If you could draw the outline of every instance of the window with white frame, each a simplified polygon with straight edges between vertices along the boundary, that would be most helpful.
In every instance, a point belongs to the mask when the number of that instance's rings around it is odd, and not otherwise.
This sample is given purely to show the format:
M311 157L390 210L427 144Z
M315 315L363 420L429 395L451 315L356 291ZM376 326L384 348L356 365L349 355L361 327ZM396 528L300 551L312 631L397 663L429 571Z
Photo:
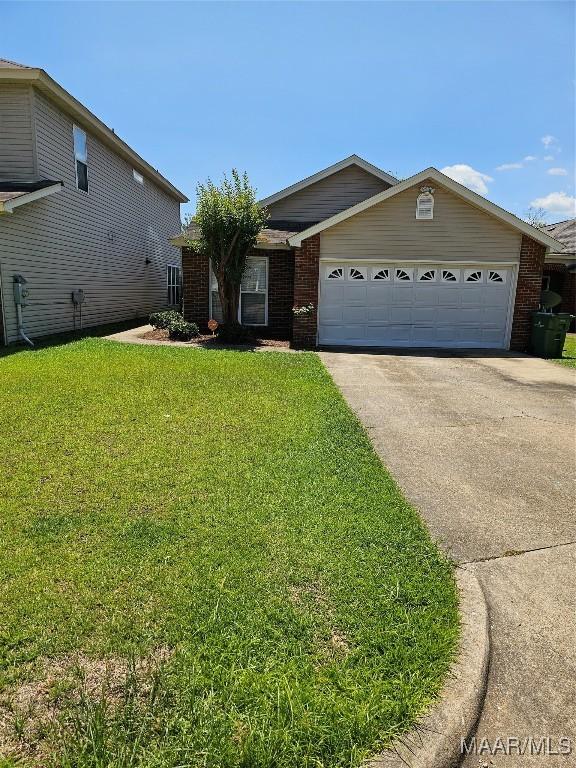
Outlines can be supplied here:
M244 325L253 326L263 326L267 324L268 282L268 257L248 257L241 283L238 320ZM210 311L211 317L219 322L222 322L222 311L219 298L217 281L214 273L211 269Z
M180 306L182 291L181 268L176 265L167 265L167 295L168 305L174 306L179 304Z
M85 131L74 124L73 131L74 154L75 160L76 178L77 188L88 193L87 151L87 137Z
M434 191L431 187L422 187L417 198L416 211L416 219L428 220L433 219L434 203L434 199L433 195Z
M140 173L135 169L132 170L134 180L139 184L143 185L144 183L144 178L142 174Z

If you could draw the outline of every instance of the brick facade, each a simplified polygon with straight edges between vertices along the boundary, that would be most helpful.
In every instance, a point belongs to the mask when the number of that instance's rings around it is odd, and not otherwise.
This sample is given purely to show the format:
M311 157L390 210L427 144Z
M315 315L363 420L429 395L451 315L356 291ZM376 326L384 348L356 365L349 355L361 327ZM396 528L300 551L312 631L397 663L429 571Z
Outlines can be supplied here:
M263 255L268 257L268 324L266 329L258 329L262 334L277 339L292 339L294 283L294 251L276 250L264 251L260 249L254 252L255 256Z
M542 274L550 276L550 290L559 294L562 298L562 302L558 307L554 309L554 312L569 313L576 316L576 273L569 273L565 264L561 263L546 263ZM574 320L571 327L574 328Z
M521 244L516 294L514 309L510 348L517 351L525 351L529 348L531 320L531 313L539 308L545 252L545 246L533 240L527 236L523 234Z
M318 292L320 247L320 235L315 235L302 241L301 247L296 249L294 259L295 264L294 285L294 307L313 305L313 310L307 314L294 315L293 324L293 340L294 346L305 348L314 348L317 343Z
M256 328L259 335L282 339L290 339L292 334L292 314L294 286L294 251L255 249L251 255L268 258L268 326ZM203 333L207 332L207 323L209 319L209 261L207 257L198 255L191 248L182 248L183 302L183 313L186 320L196 323Z
M185 319L198 325L202 333L208 332L207 323L209 319L209 261L207 257L196 253L190 248L184 247L182 251L183 313Z

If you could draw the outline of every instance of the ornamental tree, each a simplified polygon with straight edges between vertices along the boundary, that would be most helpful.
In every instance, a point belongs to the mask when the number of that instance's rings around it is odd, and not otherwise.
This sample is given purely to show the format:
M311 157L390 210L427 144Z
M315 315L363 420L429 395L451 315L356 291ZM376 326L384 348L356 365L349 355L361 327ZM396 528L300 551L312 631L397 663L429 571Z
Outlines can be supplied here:
M238 318L241 280L246 266L248 253L255 247L258 236L268 217L267 211L258 205L254 189L250 184L246 173L241 175L233 168L230 179L225 175L219 187L210 180L197 186L197 211L189 225L196 231L192 244L195 249L209 257L217 282L223 320L219 335L229 341L236 341L247 335Z

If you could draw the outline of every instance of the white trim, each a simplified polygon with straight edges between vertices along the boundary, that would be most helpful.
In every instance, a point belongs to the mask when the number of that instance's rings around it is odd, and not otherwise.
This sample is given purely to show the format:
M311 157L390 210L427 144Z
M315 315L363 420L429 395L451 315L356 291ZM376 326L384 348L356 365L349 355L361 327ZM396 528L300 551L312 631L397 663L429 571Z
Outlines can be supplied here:
M11 200L0 202L0 213L12 213L14 209L18 207L59 192L63 187L63 182L59 182L52 185L17 197Z
M319 262L326 263L347 263L386 264L428 264L435 265L454 264L455 266L466 265L492 266L501 267L518 265L518 261L499 261L477 260L460 260L454 261L445 259L441 257L418 259L412 259L400 257L393 259L384 258L378 259L358 259L342 257L321 257Z
M559 242L546 233L530 225L481 196L446 176L436 169L432 167L422 171L382 192L323 221L289 238L289 244L300 248L302 241L335 225L422 182L428 179L432 179L476 207L500 220L546 246L558 250Z
M284 198L332 175L352 165L356 165L369 173L386 182L392 185L398 184L398 180L394 177L378 168L357 155L354 154L349 157L322 170L294 184L289 186L270 196L258 202L264 207L272 204Z
M183 277L182 268L180 264L174 263L166 263L166 288L167 306L176 306L180 305L182 301L183 287L182 283ZM175 287L179 287L180 300L172 305L169 301L169 297L170 289ZM169 283L169 269L177 269L178 271L179 284Z
M88 174L88 133L82 128L74 123L73 124L73 149L76 186L77 190L85 194L89 194L90 184ZM86 160L80 160L77 156L76 143L75 139L76 137L76 131L81 132L84 136L85 142ZM77 171L77 163L80 162L86 166L86 176L87 190L80 188Z
M247 327L268 327L268 321L269 287L269 257L257 255L259 256L249 256L248 259L254 258L264 260L266 265L266 280L265 303L265 322L261 324L251 324ZM213 319L212 301L213 285L212 278L216 276L213 271L211 261L209 263L209 319ZM238 322L241 323L242 295L242 290L240 287L240 295L238 309ZM243 292L248 293L257 294L262 292L248 291Z
M31 85L39 89L43 94L47 94L56 105L72 117L89 126L90 132L114 150L121 157L141 171L145 176L149 176L156 184L168 194L182 203L188 202L188 198L139 155L112 130L47 74L44 70L32 67L23 69L6 67L0 69L0 81L15 83L23 83Z
M511 336L513 323L516 296L518 272L518 265L513 265L511 269L510 281L508 313L505 336L505 349L508 350L510 349Z

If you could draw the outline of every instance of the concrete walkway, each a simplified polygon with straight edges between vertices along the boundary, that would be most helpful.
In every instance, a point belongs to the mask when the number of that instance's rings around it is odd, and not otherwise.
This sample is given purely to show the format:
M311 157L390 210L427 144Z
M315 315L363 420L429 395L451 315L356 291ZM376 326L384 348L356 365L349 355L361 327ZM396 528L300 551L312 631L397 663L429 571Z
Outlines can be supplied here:
M491 624L491 662L486 700L476 735L493 743L499 738L552 737L549 746L555 750L559 736L572 738L572 755L470 755L464 759L464 767L576 766L576 496L574 486L576 463L576 372L547 361L511 354L394 353L378 354L331 351L321 353L322 360L367 429L379 455L425 519L432 534L461 567L475 569L488 601Z

